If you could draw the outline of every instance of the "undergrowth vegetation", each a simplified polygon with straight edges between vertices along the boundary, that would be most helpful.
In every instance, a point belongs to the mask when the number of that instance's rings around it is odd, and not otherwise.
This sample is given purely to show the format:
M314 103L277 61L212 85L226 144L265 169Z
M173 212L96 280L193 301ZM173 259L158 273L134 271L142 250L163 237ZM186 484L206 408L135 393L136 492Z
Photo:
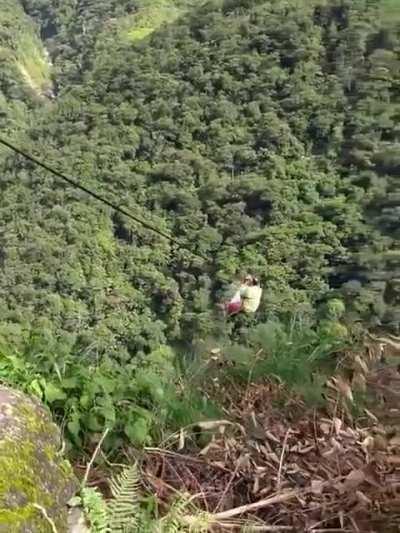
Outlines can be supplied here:
M302 323L301 318L295 317L290 323L286 324L276 320L258 325L251 332L246 346L235 344L226 349L226 358L234 364L229 366L231 375L237 378L242 382L260 382L268 377L278 379L294 392L299 394L310 404L321 402L323 389L327 379L334 371L336 360L332 355L345 346L345 339L323 329L323 325L316 329L307 324Z
M115 454L127 443L139 447L162 441L172 432L199 422L216 418L221 414L221 400L206 393L212 380L222 383L234 382L241 386L251 382L261 382L267 378L280 380L312 405L322 400L322 386L334 368L335 361L330 355L343 346L345 340L326 330L324 323L314 326L294 317L288 324L274 319L247 330L241 342L231 343L228 338L208 341L210 345L219 346L217 359L204 346L190 359L183 359L169 347L163 346L146 355L122 364L110 357L88 360L75 354L69 355L46 345L45 340L39 336L31 338L25 349L18 353L5 346L0 347L0 380L34 394L46 403L65 430L70 446L76 450L89 449L106 427L111 430L103 446L109 454Z
M0 15L0 127L6 136L28 152L72 176L83 186L134 214L172 238L166 239L65 186L19 157L0 155L0 382L34 394L48 406L64 432L71 454L89 455L107 429L102 449L108 458L121 457L125 451L172 441L180 432L227 416L228 390L245 391L250 383L278 382L307 408L324 403L324 386L336 369L338 355L351 342L352 324L384 325L395 333L400 330L399 133L400 13L397 0L184 0L3 0ZM216 313L216 306L245 272L259 277L263 292L262 304L254 317L242 316L226 321ZM82 492L82 506L99 510L92 522L105 526L101 500L93 492ZM51 101L34 95L55 84Z
M91 528L91 533L145 533L182 533L190 531L199 533L208 531L211 520L207 513L195 507L190 496L183 494L176 496L175 501L171 502L168 512L161 516L156 513L153 505L149 502L144 501L140 488L140 473L138 468L136 464L123 469L121 473L113 476L110 483L112 497L107 501L98 490L88 487L83 487L79 495L72 499L69 504L82 506L87 520Z
M173 353L168 347L163 347L142 359L138 359L123 366L109 358L104 358L100 361L87 362L77 357L62 360L56 356L30 349L19 354L3 349L0 358L0 379L36 395L46 403L60 422L65 424L66 435L73 446L79 449L89 446L93 438L106 427L112 428L112 433L105 444L105 448L110 451L117 449L126 441L138 446L149 444L153 438L161 439L165 426L192 420L196 412L195 402L189 405L187 396L180 398L179 387L179 376L175 370Z

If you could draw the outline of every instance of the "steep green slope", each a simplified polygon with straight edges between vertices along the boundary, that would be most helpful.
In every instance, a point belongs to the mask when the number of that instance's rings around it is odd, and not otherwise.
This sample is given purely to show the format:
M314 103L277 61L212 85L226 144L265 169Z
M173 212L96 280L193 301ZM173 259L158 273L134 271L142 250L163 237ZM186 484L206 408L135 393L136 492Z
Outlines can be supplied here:
M229 0L209 3L135 43L119 39L118 28L99 41L109 3L91 4L75 19L68 3L58 11L59 33L53 39L62 89L56 106L43 112L25 142L27 148L79 177L81 181L186 242L186 246L210 258L208 262L195 261L148 232L65 187L56 187L52 178L20 161L11 161L1 183L2 262L0 334L18 343L40 334L51 351L82 353L93 358L106 353L120 360L153 350L160 343L218 334L230 328L216 319L213 306L232 277L249 270L260 276L266 292L258 320L274 314L287 315L297 311L307 316L344 285L353 316L396 323L389 315L397 300L389 290L398 237L397 226L379 219L379 206L391 193L388 217L395 217L398 162L398 67L399 41L396 30L384 27L376 3L364 0L324 2ZM378 280L374 260L383 267L385 279ZM85 13L93 24L83 32Z
M93 53L98 41L108 40L115 32L122 20L137 9L135 0L89 0L83 3L75 0L64 0L60 2L56 0L21 0L24 9L36 22L40 28L41 37L45 43L54 64L54 76L57 81L57 89L61 90L65 85L80 84L86 73L91 67Z
M400 80L400 51L399 47L400 17L400 5L392 2L378 3L377 17L381 17L381 25L375 21L375 34L365 35L361 33L359 41L354 42L354 36L349 34L348 46L342 51L348 56L352 55L356 64L350 69L348 65L342 66L348 84L349 101L351 105L345 123L345 137L340 160L342 174L362 191L361 203L364 216L370 227L369 239L365 242L357 240L349 242L349 249L355 253L345 275L348 280L343 287L343 291L358 311L362 310L363 317L371 317L373 324L383 324L399 331L400 319L400 235L399 231L400 191L397 177L400 169L400 132L399 128L400 110L399 86ZM354 276L354 259L358 273ZM343 273L343 265L337 269ZM362 287L356 285L362 281Z
M35 94L39 95L51 86L50 73L50 66L36 27L33 22L24 12L18 0L3 0L0 16L1 33L0 38L0 50L2 61L2 91L7 97L15 98L20 95L16 86L19 82L28 86ZM22 91L23 87L18 89ZM8 85L6 81L8 77Z
M150 35L164 24L170 24L188 12L201 5L205 1L185 0L138 0L136 3L136 12L120 21L122 33L122 36L131 40L135 41L143 39Z
M35 112L46 103L45 95L52 87L50 67L46 52L38 35L38 28L22 9L19 0L4 0L1 5L0 14L0 127L3 134L7 134L14 139L22 132L30 128L31 124L35 122ZM3 149L0 149L0 165L6 155Z
M58 87L62 88L64 84L79 83L91 67L93 58L97 47L99 47L99 53L107 53L108 48L117 45L119 41L135 41L145 38L164 24L171 23L187 12L199 6L202 2L191 0L115 0L89 1L82 5L74 0L66 0L61 4L56 0L49 0L45 2L38 0L21 0L25 9L40 25L42 37L46 44L54 61Z
M374 205L388 203L394 218L398 204L396 193L396 166L390 163L397 152L399 103L396 97L399 80L398 26L387 25L388 18L394 21L399 12L392 4L359 2L292 3L292 10L278 1L269 7L265 2L230 2L208 5L191 19L187 19L154 37L148 46L131 53L125 50L117 56L129 61L130 67L108 62L106 55L100 56L93 79L105 79L105 65L110 66L109 84L99 84L93 92L104 98L103 90L122 91L126 107L133 104L138 110L132 122L142 133L135 154L144 161L152 163L150 189L154 187L158 207L166 207L175 219L183 219L177 230L194 226L198 209L214 219L213 228L235 246L228 260L250 239L248 264L255 263L271 280L271 287L289 287L291 296L304 292L318 298L326 290L320 285L327 271L333 287L343 287L349 306L366 319L396 324L395 315L399 297L390 290L397 275L395 268L398 233L393 224L389 227L374 215ZM270 261L268 250L262 261L251 255L277 230L273 219L278 220L280 252ZM289 197L284 177L292 167L301 188L317 187L316 193L307 199L293 187ZM193 205L193 195L202 195L203 179L223 190L222 206L217 210L218 200L211 209L214 191L209 185L200 204ZM244 204L237 223L225 219L232 196ZM287 210L290 214L293 233L280 234ZM198 159L207 162L206 170L193 172L194 160L199 168ZM280 201L271 196L275 167L279 168L274 189ZM182 183L192 191L186 196L188 208L183 200ZM168 191L166 200L160 200L160 184ZM307 185L301 184L301 170ZM198 231L204 221L198 217ZM249 229L244 215L250 215ZM388 155L389 165L381 165ZM315 231L313 241L307 234ZM258 229L266 223L263 233ZM282 293L277 300L282 304Z

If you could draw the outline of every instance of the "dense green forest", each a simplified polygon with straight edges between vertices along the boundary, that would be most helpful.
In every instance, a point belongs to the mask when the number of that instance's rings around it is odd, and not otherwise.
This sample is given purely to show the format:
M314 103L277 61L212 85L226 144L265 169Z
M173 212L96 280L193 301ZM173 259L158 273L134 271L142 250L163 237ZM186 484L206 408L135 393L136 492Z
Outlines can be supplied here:
M13 372L17 383L26 383L63 413L67 396L68 430L78 440L84 417L90 430L100 431L105 421L115 425L118 402L147 395L157 404L172 380L174 353L193 353L199 344L240 342L255 347L258 341L249 339L256 325L286 323L299 315L307 326L307 340L313 345L323 334L343 339L354 322L400 331L400 188L400 14L395 0L220 0L201 2L156 0L6 0L0 15L0 125L11 141L182 242L180 248L58 181L48 173L0 149L0 339L3 351L14 354L0 365L3 379ZM214 306L229 291L230 283L247 271L260 277L264 291L261 309L253 320L224 321ZM146 440L150 421L144 400L125 415L125 434L140 442Z

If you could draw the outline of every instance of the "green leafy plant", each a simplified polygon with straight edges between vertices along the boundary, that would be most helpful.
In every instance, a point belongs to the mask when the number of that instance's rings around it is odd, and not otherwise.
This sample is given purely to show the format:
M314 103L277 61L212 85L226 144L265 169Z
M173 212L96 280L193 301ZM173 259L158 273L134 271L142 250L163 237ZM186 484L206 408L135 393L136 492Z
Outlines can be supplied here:
M346 345L344 340L335 330L316 327L302 320L299 316L295 316L287 323L274 319L263 324L259 324L249 331L246 345L229 345L224 350L226 360L230 361L226 371L227 375L245 382L256 382L268 378L278 378L289 388L299 393L312 403L318 403L322 401L323 386L327 378L334 370L335 361L332 355Z
M74 500L75 505L81 503L85 515L90 525L91 533L108 533L109 530L108 525L109 525L108 510L107 505L101 493L97 489L89 487L83 487L80 493L80 496Z
M191 531L198 533L205 533L208 531L212 521L211 516L207 513L196 508L191 501L189 496L181 495L180 497L176 498L170 507L167 514L158 521L157 527L157 531L168 533L186 533Z
M92 533L135 533L139 531L143 533L185 533L189 531L200 533L207 531L210 520L208 514L201 511L193 505L189 496L183 495L176 498L164 516L158 517L145 506L140 490L140 477L137 465L127 466L119 473L112 477L110 483L112 498L106 501L103 495L95 488L83 487L78 495L71 500L70 505L75 506L81 506Z
M121 473L112 477L110 484L112 498L107 502L102 494L95 488L84 486L81 490L79 495L73 498L70 502L70 506L81 506L84 512L86 519L90 525L91 533L133 533L139 530L139 517L141 513L139 505L139 476L136 464L123 469Z
M72 448L80 450L89 446L94 435L109 427L110 432L103 446L110 452L116 452L126 441L138 447L160 440L166 432L194 422L210 412L208 405L197 391L186 385L185 378L175 364L175 355L169 347L161 346L158 350L124 365L105 357L100 362L85 364L79 356L58 357L37 352L30 347L21 354L10 348L0 348L0 380L37 396L49 406L56 419L64 421L67 438Z
M113 498L108 504L109 527L112 528L113 533L124 533L129 531L133 532L139 530L138 518L139 510L139 483L140 479L136 465L123 470L119 475L112 478L110 485Z

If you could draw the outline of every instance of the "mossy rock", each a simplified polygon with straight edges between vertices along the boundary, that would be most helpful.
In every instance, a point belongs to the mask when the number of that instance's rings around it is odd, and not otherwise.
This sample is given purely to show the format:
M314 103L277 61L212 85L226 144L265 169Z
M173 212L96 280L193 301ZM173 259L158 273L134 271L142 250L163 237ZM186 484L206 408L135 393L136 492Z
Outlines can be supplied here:
M43 406L37 401L15 390L0 386L0 533L52 533L56 529L60 533L67 531L67 503L77 490L77 482L70 465L59 452L61 447L60 432Z

